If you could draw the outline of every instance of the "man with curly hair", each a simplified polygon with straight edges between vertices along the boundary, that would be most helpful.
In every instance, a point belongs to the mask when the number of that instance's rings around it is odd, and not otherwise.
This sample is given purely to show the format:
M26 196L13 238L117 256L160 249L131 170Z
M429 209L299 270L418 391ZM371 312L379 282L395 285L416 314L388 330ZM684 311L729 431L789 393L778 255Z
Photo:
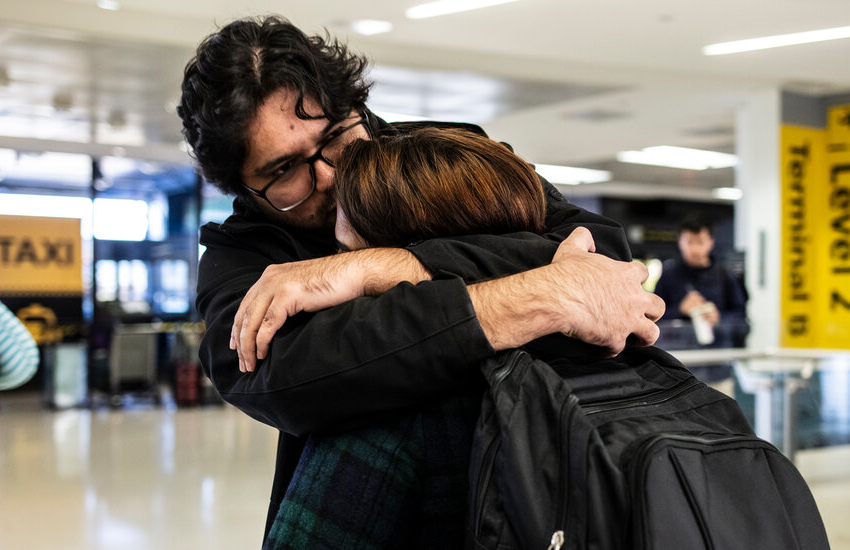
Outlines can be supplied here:
M333 231L336 214L333 187L334 161L351 141L423 126L462 127L483 134L479 127L446 123L385 123L367 109L366 61L330 37L308 36L281 17L235 20L204 40L185 69L179 112L187 141L206 179L235 197L233 214L222 224L208 224L201 229L201 243L207 247L199 267L197 306L207 326L200 352L203 367L222 397L249 415L280 430L277 464L267 525L267 534L299 461L307 434L321 434L366 426L405 410L465 391L479 381L477 366L497 350L515 347L545 334L561 332L594 345L609 355L622 350L628 337L640 344L652 344L659 334L654 322L663 313L663 302L641 289L646 268L632 262L621 226L571 205L550 184L542 182L547 199L546 239L529 238L529 234L479 235L423 241L400 248L375 248L339 254ZM317 311L297 313L302 296L314 302L330 289L356 299ZM563 244L559 245L579 225L590 229Z

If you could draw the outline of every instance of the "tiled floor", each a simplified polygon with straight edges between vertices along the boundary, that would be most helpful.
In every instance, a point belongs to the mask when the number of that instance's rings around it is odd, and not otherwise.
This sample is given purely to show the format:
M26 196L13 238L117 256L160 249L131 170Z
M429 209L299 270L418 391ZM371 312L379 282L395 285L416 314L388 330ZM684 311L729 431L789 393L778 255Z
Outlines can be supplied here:
M0 398L0 550L175 550L260 548L276 443L276 433L229 407L170 410L158 408L128 411L71 410L51 413L36 404ZM850 550L850 446L798 452L797 462L818 500L834 550Z
M267 507L277 438L275 432L229 407L180 410L153 409L130 411L12 411L0 401L0 483L0 550L155 550L233 549L260 548Z
M797 452L795 462L809 484L825 523L832 550L850 550L850 499L850 446L844 445Z

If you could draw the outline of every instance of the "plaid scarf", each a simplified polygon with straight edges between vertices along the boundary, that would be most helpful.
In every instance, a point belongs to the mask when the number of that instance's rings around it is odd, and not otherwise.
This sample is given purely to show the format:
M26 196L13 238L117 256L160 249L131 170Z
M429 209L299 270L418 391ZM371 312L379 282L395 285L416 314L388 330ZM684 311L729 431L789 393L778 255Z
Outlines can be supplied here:
M435 550L462 548L467 507L467 477L472 436L480 407L480 394L448 398L396 419L345 434L310 436L263 549L346 549L381 550L394 548Z

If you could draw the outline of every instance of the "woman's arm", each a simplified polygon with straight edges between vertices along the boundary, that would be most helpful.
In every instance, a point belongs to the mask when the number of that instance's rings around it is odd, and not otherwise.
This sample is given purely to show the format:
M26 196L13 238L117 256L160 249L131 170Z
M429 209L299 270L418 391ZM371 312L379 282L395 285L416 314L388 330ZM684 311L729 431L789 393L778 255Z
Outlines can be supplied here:
M498 350L521 345L535 338L555 332L563 332L586 342L598 345L616 353L622 349L628 336L633 333L639 343L652 344L658 336L652 321L660 300L639 288L648 275L644 264L620 262L593 253L596 247L588 230L581 228L572 233L558 249L551 265L500 280L480 283L470 288L472 306L491 346ZM290 317L302 311L316 311L337 305L360 296L381 294L402 281L417 283L431 279L417 261L400 249L368 249L332 257L270 266L244 298L235 317L229 346L238 352L241 371L254 371L255 359L265 359L271 339Z

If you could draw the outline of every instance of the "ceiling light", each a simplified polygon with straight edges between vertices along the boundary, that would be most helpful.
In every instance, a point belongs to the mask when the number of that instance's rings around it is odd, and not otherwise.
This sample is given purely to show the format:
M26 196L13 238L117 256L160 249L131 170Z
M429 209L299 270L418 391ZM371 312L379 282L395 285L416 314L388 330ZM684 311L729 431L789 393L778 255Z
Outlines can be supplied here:
M440 0L415 6L410 8L405 11L405 15L411 19L419 19L438 16L477 9L517 1L515 0Z
M700 170L731 167L737 165L737 157L731 154L680 147L666 146L656 146L642 149L641 151L625 151L617 153L616 159L621 162L651 165L694 170Z
M97 7L105 10L114 11L118 11L121 7L119 2L115 0L97 0Z
M556 165L540 164L536 164L535 167L536 172L553 184L559 184L576 185L584 183L597 183L611 180L611 174L609 171L580 168Z
M712 196L718 199L736 201L743 197L743 192L741 189L732 187L721 187L712 189Z
M850 26L778 35L727 42L708 45L702 48L703 54L708 56L730 54L795 45L832 40L850 38Z
M387 21L375 20L355 20L350 24L350 28L355 32L362 35L369 36L388 32L393 29L393 24Z

